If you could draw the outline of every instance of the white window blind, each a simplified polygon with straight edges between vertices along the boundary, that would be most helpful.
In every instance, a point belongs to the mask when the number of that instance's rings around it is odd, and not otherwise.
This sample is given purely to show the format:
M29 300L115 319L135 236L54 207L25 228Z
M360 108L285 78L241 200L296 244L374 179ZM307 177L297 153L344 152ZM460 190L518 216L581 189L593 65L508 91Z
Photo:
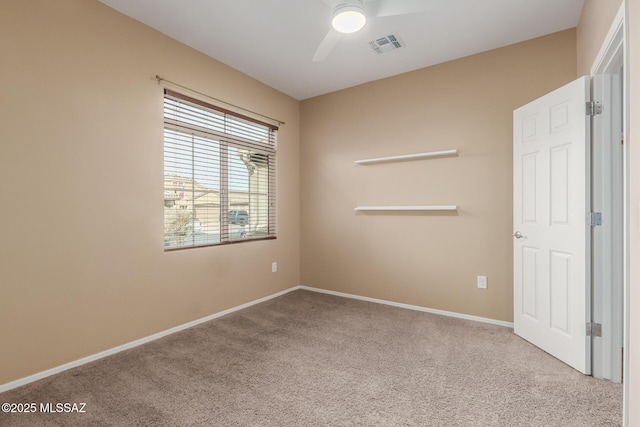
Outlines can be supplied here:
M164 104L164 245L166 250L272 238L276 237L275 198L275 172L277 127L203 102L175 92L165 89Z

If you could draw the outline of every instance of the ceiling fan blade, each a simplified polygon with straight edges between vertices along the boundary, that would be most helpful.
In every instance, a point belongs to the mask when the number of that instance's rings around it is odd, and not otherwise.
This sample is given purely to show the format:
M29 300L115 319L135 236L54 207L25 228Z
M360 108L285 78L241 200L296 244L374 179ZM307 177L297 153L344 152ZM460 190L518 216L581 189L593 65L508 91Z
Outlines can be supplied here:
M313 57L313 62L320 62L324 60L330 53L336 45L341 38L341 34L333 29L331 29L324 38L317 49Z
M373 16L378 17L392 16L410 14L426 12L432 2L425 0L380 0L376 2L368 3Z

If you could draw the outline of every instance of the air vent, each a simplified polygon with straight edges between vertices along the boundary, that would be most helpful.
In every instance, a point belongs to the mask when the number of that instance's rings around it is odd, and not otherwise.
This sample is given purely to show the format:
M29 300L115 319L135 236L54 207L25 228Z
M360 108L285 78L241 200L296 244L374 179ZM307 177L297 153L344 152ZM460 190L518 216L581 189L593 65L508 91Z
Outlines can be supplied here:
M374 40L369 43L373 50L380 54L388 52L405 46L405 45L398 36L397 34L393 34Z

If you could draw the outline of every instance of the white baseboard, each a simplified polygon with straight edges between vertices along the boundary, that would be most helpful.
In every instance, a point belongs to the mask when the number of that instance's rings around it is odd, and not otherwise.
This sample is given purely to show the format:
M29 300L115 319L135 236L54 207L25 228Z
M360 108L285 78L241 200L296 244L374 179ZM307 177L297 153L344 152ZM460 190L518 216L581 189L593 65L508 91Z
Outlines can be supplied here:
M452 317L486 323L513 328L513 323L452 312L372 298L306 286L296 286L279 292L241 305L201 318L157 333L101 352L47 370L7 383L0 385L0 393L19 387L62 372L144 344L174 333L184 330L197 325L249 307L299 289L376 303L388 305L402 308Z
M297 286L253 301L198 319L154 334L104 351L99 353L82 358L26 377L7 383L0 385L0 393L25 385L64 371L74 368L141 345L200 324L251 306L283 295L300 288Z
M406 309L441 315L484 323L492 324L510 328L513 328L513 323L509 322L476 316L441 310L390 301L367 297L350 294L305 286L299 286L296 288L316 292L323 293L342 297L355 299L370 302L398 307Z

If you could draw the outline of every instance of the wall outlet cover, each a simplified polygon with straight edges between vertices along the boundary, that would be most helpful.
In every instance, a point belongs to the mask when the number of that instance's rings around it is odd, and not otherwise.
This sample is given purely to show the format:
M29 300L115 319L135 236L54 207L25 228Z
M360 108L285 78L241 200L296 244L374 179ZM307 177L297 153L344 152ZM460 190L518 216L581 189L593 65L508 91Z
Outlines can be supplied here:
M480 289L487 289L487 276L477 276L477 287Z

